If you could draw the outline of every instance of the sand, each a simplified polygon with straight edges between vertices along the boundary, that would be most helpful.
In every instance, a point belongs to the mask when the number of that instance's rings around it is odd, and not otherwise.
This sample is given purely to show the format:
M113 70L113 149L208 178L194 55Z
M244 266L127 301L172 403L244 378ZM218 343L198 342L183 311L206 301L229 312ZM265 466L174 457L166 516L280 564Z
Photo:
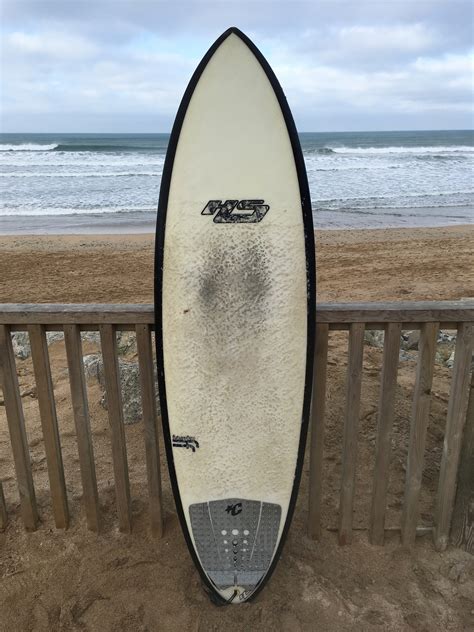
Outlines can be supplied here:
M379 348L365 347L354 525L357 529L352 546L338 547L335 534L341 467L341 437L347 345L346 333L333 334L330 341L323 511L324 534L321 542L313 542L306 536L308 465L306 461L299 498L288 541L275 574L254 604L216 609L202 591L177 522L163 455L162 470L166 518L164 539L155 540L149 532L142 423L125 427L133 504L133 534L124 536L117 529L109 431L106 411L99 404L101 391L97 381L89 380L88 388L103 528L99 537L86 529L63 342L49 346L71 514L71 527L65 532L54 529L38 406L33 387L31 359L17 361L38 503L42 521L38 531L26 534L19 519L18 495L11 458L4 408L0 404L0 478L3 482L11 522L0 536L0 631L79 630L289 630L471 630L474 622L474 559L465 552L452 548L442 554L434 551L429 536L419 538L413 552L402 550L397 532L389 533L384 547L369 546L366 531L372 486L377 402L382 354ZM474 227L323 232L318 235L318 301L332 301L460 299L474 296ZM0 237L0 302L152 302L153 237L147 235L117 236ZM400 523L416 351L400 363L387 508L387 526L396 528ZM419 523L431 526L443 438L451 371L437 363L428 431ZM83 353L96 351L98 346L87 342Z
M317 258L318 262L317 291L319 301L362 301L451 299L474 296L474 226L456 226L443 228L433 228L336 231L319 231L317 238ZM14 236L0 237L0 302L113 302L130 303L153 302L153 235L75 236Z

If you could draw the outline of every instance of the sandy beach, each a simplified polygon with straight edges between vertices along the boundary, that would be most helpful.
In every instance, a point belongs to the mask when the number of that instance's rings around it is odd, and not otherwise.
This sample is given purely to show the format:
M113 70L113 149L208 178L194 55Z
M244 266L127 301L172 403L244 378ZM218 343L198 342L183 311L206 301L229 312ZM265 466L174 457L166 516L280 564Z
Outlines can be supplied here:
M337 526L347 345L344 331L330 337L323 510L324 535L320 543L306 537L308 464L306 460L300 494L288 541L274 576L255 603L233 608L215 608L201 589L176 518L165 462L162 454L163 500L166 514L165 535L160 541L153 538L149 531L142 422L126 426L134 524L131 536L118 533L109 431L107 413L100 404L102 390L96 379L87 381L103 529L98 537L86 529L64 345L60 340L49 346L72 522L67 533L54 529L44 449L30 357L17 363L41 523L37 532L26 533L19 519L19 505L3 402L0 394L0 470L10 518L6 531L0 534L0 631L64 631L241 630L330 631L472 630L474 618L474 558L452 547L444 553L434 552L429 534L418 539L414 552L403 551L397 531L387 535L385 547L369 546L366 530L371 496L382 349L365 346L354 523L357 530L353 545L339 548L333 529ZM317 235L317 291L318 301L451 300L474 297L474 225L439 228L319 231ZM75 236L0 236L0 302L104 302L147 303L153 300L153 235ZM399 365L386 526L398 527L403 497L410 416L417 352L412 350ZM420 524L431 526L445 426L451 371L441 363L436 364L420 506ZM85 343L84 354L99 351L96 342ZM137 358L133 349L124 356L129 361Z
M361 301L453 299L474 296L474 225L437 228L318 231L316 240L317 250L317 301ZM105 302L144 303L153 301L153 235L126 235L0 236L0 302Z

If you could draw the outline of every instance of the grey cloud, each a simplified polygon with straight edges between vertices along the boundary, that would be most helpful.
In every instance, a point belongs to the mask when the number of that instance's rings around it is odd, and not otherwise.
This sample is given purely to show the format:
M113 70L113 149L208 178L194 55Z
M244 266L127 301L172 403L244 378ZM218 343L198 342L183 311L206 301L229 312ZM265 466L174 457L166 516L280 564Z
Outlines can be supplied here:
M187 31L190 35L217 34L229 26L235 25L248 30L256 30L260 35L292 33L296 35L305 28L340 27L352 24L385 25L393 23L414 23L419 22L436 25L442 30L451 31L453 41L469 43L473 6L470 0L393 0L389 2L377 0L259 0L172 1L140 0L76 0L72 2L61 0L4 0L3 18L6 24L21 26L55 22L75 27L82 31L99 34L102 39L111 38L140 30L148 30L166 35Z
M56 125L56 129L88 129L117 130L166 131L170 126L180 98L195 65L211 43L228 26L237 25L252 37L277 71L301 129L385 129L405 127L463 127L472 126L472 57L472 5L469 0L403 0L390 2L359 0L272 1L157 2L149 0L3 0L2 30L3 130L22 129L26 120L37 130Z

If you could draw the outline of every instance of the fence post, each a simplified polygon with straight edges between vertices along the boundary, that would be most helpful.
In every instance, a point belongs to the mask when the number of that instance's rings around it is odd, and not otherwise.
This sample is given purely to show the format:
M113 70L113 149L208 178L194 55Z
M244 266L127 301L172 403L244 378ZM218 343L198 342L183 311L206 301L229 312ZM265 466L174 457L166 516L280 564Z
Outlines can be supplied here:
M321 535L321 516L323 461L325 404L326 396L327 363L328 349L328 338L329 326L325 324L316 324L316 339L311 416L310 453L308 534L312 539L319 539Z
M100 528L99 505L94 456L91 432L85 379L83 366L82 345L79 327L73 323L63 327L64 331L70 386L71 396L76 433L84 504L88 529L99 533Z
M369 539L372 544L382 545L384 541L386 499L389 477L389 471L391 447L391 437L394 414L394 404L397 380L401 327L401 323L389 323L386 327L385 332L381 386L379 402L377 436L376 441L376 452L373 489L369 533Z
M149 325L136 325L136 333L140 378L145 444L145 450L150 507L151 529L153 534L158 537L163 536L163 520L162 497L160 463L159 446L157 426L157 411L155 393L154 364L151 341L151 330Z
M35 376L39 409L45 449L51 493L53 512L57 528L67 528L69 523L69 515L65 480L59 433L48 349L45 331L43 325L33 324L28 327L33 365Z
M461 323L458 327L451 387L449 399L445 434L439 479L438 492L434 520L435 526L433 536L436 549L443 550L447 547L456 487L456 479L461 449L465 416L466 393L469 382L469 373L472 354L474 333L474 325L467 323ZM471 478L471 488L474 483Z
M116 327L109 324L100 325L101 344L103 357L108 414L111 432L112 453L119 527L122 532L131 533L131 504L127 457L124 428L120 376L116 342Z
M451 540L454 545L474 554L474 370L471 374L470 390L467 410L458 475L457 491L452 523Z
M431 393L438 329L438 323L424 323L421 328L417 369L410 429L404 500L401 530L402 542L405 547L412 547L415 541L418 517L418 505L421 486L426 436L431 400Z
M354 498L357 453L357 444L359 421L361 388L363 361L363 351L365 323L351 323L349 331L349 352L346 388L346 401L343 442L342 471L342 476L340 498L339 544L343 545L352 543L353 502Z
M29 530L35 530L39 519L37 509L35 493L32 475L30 458L25 427L25 423L16 370L16 365L12 345L10 330L8 326L0 324L0 360L2 368L4 401L11 442L20 500L21 512L25 527Z

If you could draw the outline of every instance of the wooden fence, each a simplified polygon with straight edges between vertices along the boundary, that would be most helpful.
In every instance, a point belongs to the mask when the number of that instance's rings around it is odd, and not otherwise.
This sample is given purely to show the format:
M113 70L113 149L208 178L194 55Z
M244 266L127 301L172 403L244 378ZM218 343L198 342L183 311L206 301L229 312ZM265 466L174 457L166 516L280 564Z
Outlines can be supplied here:
M417 534L432 530L435 547L439 550L446 548L450 536L455 543L472 551L474 546L474 382L470 374L474 337L474 300L451 302L347 304L319 304L317 310L315 365L310 441L308 533L317 540L321 534L324 435L329 331L348 330L349 340L338 531L340 544L351 543L363 362L364 331L368 329L385 330L376 440L369 537L372 544L383 544L395 394L401 330L420 330L416 379L413 398L404 500L400 527L402 543L408 547L413 545ZM87 525L96 532L100 527L99 502L82 355L81 331L100 331L110 427L119 528L126 533L132 529L131 503L116 340L116 330L135 331L137 339L151 526L157 537L163 533L163 518L152 343L154 315L152 305L30 304L0 304L0 367L2 375L4 401L19 494L22 519L27 529L34 530L39 522L11 333L26 330L29 334L55 523L58 528L68 528L69 512L46 335L46 331L64 331L69 377ZM455 351L433 527L418 528L419 501L438 332L439 328L457 331ZM0 530L7 525L7 510L0 480Z

